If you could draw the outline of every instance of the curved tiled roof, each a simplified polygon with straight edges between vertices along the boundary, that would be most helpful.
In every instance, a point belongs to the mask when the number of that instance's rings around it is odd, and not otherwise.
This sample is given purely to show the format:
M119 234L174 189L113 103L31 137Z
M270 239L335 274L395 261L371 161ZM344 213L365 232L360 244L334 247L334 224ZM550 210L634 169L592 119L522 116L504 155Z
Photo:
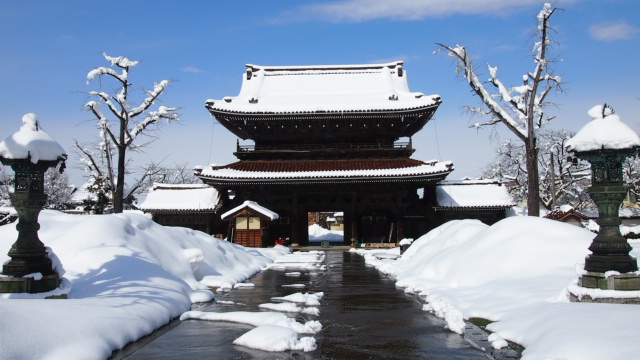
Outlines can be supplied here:
M328 160L289 160L241 161L224 166L214 167L202 170L199 175L205 179L226 179L249 180L272 179L308 179L333 178L350 179L377 178L381 179L390 178L407 178L441 174L445 175L453 171L453 164L449 162L439 162L435 161L425 162L408 158L390 158L388 159L350 159Z
M291 66L293 67L247 65L247 72L243 76L242 88L238 96L215 100L211 99L206 101L208 109L213 112L255 114L271 114L333 112L392 111L416 109L437 106L441 101L439 95L425 95L419 92L411 92L408 87L407 73L403 68L403 61L397 61L383 64L317 66Z

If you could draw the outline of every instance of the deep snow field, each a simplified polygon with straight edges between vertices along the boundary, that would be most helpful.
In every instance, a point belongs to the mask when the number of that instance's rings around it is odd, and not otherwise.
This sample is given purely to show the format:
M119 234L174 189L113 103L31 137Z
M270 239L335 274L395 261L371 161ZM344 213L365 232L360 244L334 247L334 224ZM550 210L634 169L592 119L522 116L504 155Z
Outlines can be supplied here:
M487 327L493 333L489 339L496 348L507 346L505 339L525 346L522 359L640 359L640 343L635 339L640 327L640 305L579 303L569 303L568 288L578 292L577 281L594 234L584 229L551 220L529 217L510 217L490 227L476 220L460 220L447 223L414 241L404 254L396 260L391 260L393 254L399 254L399 249L383 250L352 250L364 255L367 262L395 278L398 286L408 292L420 294L425 297L424 311L429 311L446 320L448 329L461 334L464 329L464 321L474 317L495 321ZM616 297L622 292L583 289L582 293L588 293L593 297ZM640 256L637 241L631 241L634 257ZM628 295L640 296L640 292L623 292Z
M296 294L297 299L283 299L264 306L260 317L249 314L206 314L190 311L192 303L211 301L215 296L208 288L233 289L262 269L322 268L320 253L290 253L290 249L280 246L270 249L248 249L189 229L159 226L141 214L79 216L44 210L40 216L40 237L55 256L58 269L64 268L63 287L51 294L68 293L68 300L43 300L42 295L0 294L0 359L105 359L128 343L152 332L174 318L235 321L250 321L257 327L236 340L238 344L273 351L290 349L313 350L316 346L312 335L322 329L319 322L298 323L282 315L291 311L316 311L323 294ZM524 346L523 359L634 359L640 354L640 344L636 340L640 319L640 306L630 305L574 303L568 302L568 289L574 289L594 234L584 229L550 220L527 217L511 217L490 227L474 220L452 221L415 240L400 258L399 249L375 250L351 249L365 256L368 263L395 278L399 287L425 297L425 309L445 319L449 330L461 333L468 318L478 317L494 321L488 327L494 347L503 347L508 339ZM6 254L18 235L14 225L0 226L0 262L8 261ZM592 289L591 296L611 296L610 292ZM640 252L634 249L632 254L637 257Z

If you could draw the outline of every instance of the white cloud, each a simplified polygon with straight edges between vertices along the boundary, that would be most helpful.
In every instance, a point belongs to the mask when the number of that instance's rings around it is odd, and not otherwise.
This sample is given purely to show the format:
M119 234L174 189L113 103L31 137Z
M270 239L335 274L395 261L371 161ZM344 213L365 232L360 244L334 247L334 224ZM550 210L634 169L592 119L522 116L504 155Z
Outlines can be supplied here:
M205 71L198 68L189 66L181 69L181 71L185 72L196 73L202 73Z
M524 7L534 6L540 6L540 0L520 0L516 1L494 0L397 0L393 1L383 0L342 0L326 3L321 3L304 6L299 8L305 18L313 18L338 22L359 22L378 19L409 20L418 20L431 17L442 17L459 14L483 14L501 16ZM565 0L565 2L575 2L581 0Z
M619 40L625 40L633 38L636 34L640 33L640 28L634 26L623 21L616 23L606 23L594 25L589 29L590 33L592 37L598 40L607 42Z

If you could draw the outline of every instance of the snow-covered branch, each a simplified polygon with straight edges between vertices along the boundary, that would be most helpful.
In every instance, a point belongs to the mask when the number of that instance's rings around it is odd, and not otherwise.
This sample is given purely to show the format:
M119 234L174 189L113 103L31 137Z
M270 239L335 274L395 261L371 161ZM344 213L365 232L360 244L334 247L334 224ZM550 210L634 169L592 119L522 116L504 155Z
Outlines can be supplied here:
M438 44L442 50L446 51L457 63L456 71L459 76L463 76L474 92L480 99L487 110L474 109L473 113L490 115L490 120L472 124L477 128L495 125L499 122L503 123L511 132L523 142L526 155L527 183L527 198L529 209L529 215L535 216L539 215L539 207L540 197L539 192L537 136L541 127L553 118L544 112L549 105L547 97L554 88L560 90L561 78L553 75L550 66L554 61L548 58L548 48L553 42L549 37L550 26L549 21L556 10L547 2L538 14L538 23L536 34L539 39L534 45L532 55L535 65L534 70L522 76L522 84L508 88L498 76L498 66L487 65L490 76L486 82L481 82L465 46L450 47L442 44ZM492 85L491 90L484 86L488 83Z
M139 61L132 61L125 57L110 57L105 52L104 57L112 66L123 70L119 72L111 68L103 67L92 70L87 76L89 81L104 75L116 79L120 85L117 91L111 95L105 92L93 91L88 94L99 100L85 103L86 108L94 114L98 123L100 141L99 145L101 159L106 165L107 170L102 172L102 183L108 183L113 192L114 212L122 212L123 200L129 196L132 190L125 191L125 176L129 176L127 170L129 163L126 154L129 150L136 151L146 144L134 143L140 135L148 131L150 126L154 124L159 124L164 120L168 122L181 120L176 107L159 106L157 110L152 111L151 108L171 83L168 79L154 84L153 90L145 91L146 96L138 106L131 109L128 96L134 89L129 82L129 69L138 65ZM100 109L103 104L109 108L110 115L114 122ZM96 159L86 161L91 168L99 168ZM145 171L140 180L134 183L137 184L150 175ZM140 185L134 185L128 189L136 189ZM85 151L84 156L91 158L89 153ZM144 120L138 121L137 117L143 118L144 114Z
M159 83L155 83L153 91L146 91L148 98L144 99L140 106L131 110L128 115L132 118L135 117L149 109L153 105L155 101L164 91L171 83L169 80L164 80Z
M474 126L479 127L496 124L496 119L504 124L521 139L525 139L527 135L526 129L520 127L518 123L498 102L494 100L494 96L487 90L483 83L478 77L476 73L471 59L468 55L466 47L458 45L454 48L441 44L437 44L447 50L450 56L458 61L458 73L464 72L464 77L473 90L487 107L491 115L496 118L486 123L480 122Z

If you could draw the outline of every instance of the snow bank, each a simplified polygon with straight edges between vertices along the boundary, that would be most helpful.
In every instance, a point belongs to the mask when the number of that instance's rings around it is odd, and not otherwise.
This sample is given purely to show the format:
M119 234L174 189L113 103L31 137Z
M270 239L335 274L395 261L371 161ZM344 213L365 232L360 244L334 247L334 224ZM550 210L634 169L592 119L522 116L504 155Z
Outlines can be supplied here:
M142 215L130 214L79 216L44 210L40 216L39 238L56 254L66 271L65 278L71 287L68 300L6 299L16 295L3 294L0 303L2 322L0 329L0 359L106 359L115 350L150 333L191 308L191 303L212 300L214 296L207 286L211 284L225 284L232 286L246 279L267 266L278 254L289 250L249 249L214 238L204 233L184 228L160 226ZM18 235L14 225L0 226L0 263L10 259L5 255Z
M363 249L355 250L365 256L368 263L395 277L398 285L407 291L425 295L425 309L446 320L448 329L460 333L464 330L464 321L475 316L495 321L487 327L496 334L490 338L495 348L503 347L505 338L525 346L522 359L635 359L640 351L640 345L635 339L635 330L640 322L640 306L631 305L569 303L567 288L574 285L578 279L577 271L583 268L589 245L595 234L581 228L551 220L531 217L513 217L501 221L490 227L474 220L463 220L448 222L416 240L398 260L390 260ZM638 257L640 251L634 250L634 256Z

